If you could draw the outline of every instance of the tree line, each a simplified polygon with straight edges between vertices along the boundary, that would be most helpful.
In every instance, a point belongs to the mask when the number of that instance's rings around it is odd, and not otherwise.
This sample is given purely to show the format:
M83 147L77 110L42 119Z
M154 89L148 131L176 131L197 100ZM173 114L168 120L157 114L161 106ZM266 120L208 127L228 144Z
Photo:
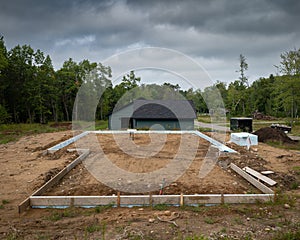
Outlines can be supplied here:
M280 74L272 74L267 78L261 78L255 81L250 85L246 74L248 66L245 56L240 55L239 69L240 77L228 84L220 81L211 86L204 89L194 89L182 90L178 84L174 85L166 82L161 85L153 84L149 85L141 84L141 79L132 71L124 76L120 84L113 86L111 81L112 71L110 67L86 60L77 63L71 58L65 61L60 69L54 70L50 56L45 54L40 50L34 50L28 45L18 45L7 51L3 37L0 37L0 123L46 123L50 121L58 122L72 120L72 114L77 92L83 83L87 83L87 75L92 72L96 73L101 88L106 90L101 95L97 106L96 119L106 119L122 97L122 103L127 103L138 97L164 99L183 97L194 102L197 113L209 113L205 100L211 96L214 90L218 89L223 99L225 109L230 116L250 116L256 111L276 117L289 117L294 118L298 117L300 101L300 50L295 49L281 54L281 62L273 68ZM100 89L93 82L89 83L95 89Z

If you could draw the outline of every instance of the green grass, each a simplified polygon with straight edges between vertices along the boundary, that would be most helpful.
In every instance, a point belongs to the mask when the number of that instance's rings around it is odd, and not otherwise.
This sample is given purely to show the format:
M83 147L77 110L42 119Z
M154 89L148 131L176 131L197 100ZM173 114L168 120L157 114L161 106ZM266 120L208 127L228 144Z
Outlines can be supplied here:
M53 211L50 216L46 217L47 220L52 221L58 221L62 219L63 218L70 218L78 216L79 214L76 210L75 208L68 208L66 209L62 210L64 211L59 210Z
M95 130L103 130L108 129L108 120L97 120L95 124Z
M296 166L292 168L294 172L298 175L300 175L300 166Z
M199 115L198 117L197 115L197 120L204 123L211 123L211 119L210 115Z
M2 202L1 206L0 204L0 209L4 209L4 205L8 204L10 201L5 199L3 199Z
M112 208L114 205L114 203L111 203L107 205L100 205L95 207L95 212L97 213L101 213L106 210Z
M181 210L185 211L189 211L198 213L202 213L206 211L208 209L200 205L198 206L189 206L183 205L185 206L181 206L180 209Z
M68 126L63 125L65 124L72 123L70 122L61 122L57 124L61 124L61 126L56 127L52 125L55 123L51 122L53 123L43 124L22 124L24 123L16 124L1 124L0 127L0 144L4 144L15 141L24 136L35 134L54 132L68 130ZM108 127L108 121L106 120L97 120L93 126L90 127L92 128L95 126L96 131L97 130L101 130L109 128Z
M190 236L185 238L185 240L208 240L208 238L202 235L197 235L199 236L194 235L196 236Z
M152 207L154 208L152 209L162 211L169 209L169 206L166 204L158 204Z
M42 133L54 132L66 130L68 129L63 127L56 128L58 127L50 127L51 123L47 124L1 124L0 127L0 144L3 144L17 140L23 136Z
M97 232L101 230L101 226L94 224L92 225L90 225L86 227L86 231L89 233Z
M7 204L11 201L4 199L3 199L2 202L3 205Z
M282 149L293 150L300 150L300 142L293 144L283 144L282 142L274 141L267 141L266 143L271 146L274 147Z
M210 217L208 217L204 219L204 222L208 224L213 224L217 222L216 220Z
M297 230L293 232L289 231L290 232L282 233L283 232L278 233L274 236L271 238L274 240L299 240L300 238L300 229Z

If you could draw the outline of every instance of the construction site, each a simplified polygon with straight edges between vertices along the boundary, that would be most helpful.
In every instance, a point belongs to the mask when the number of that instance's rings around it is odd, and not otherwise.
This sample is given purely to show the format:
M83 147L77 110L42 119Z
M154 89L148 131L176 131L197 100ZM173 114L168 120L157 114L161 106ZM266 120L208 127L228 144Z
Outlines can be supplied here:
M276 234L276 222L281 222L290 217L291 224L299 223L299 200L296 196L299 192L299 152L295 151L275 148L263 143L247 147L231 142L228 133L222 143L219 133L201 133L197 131L139 131L132 133L125 131L104 131L84 132L73 136L71 131L22 137L17 143L9 143L1 146L1 162L4 166L1 170L1 195L2 201L0 234L4 237L17 236L24 240L28 237L47 236L52 239L68 236L66 239L88 235L88 239L98 239L105 234L107 239L155 239L161 231L165 231L165 239L175 239L180 234L187 236L208 231L212 234L234 236L234 227L253 230L242 230L238 236L261 234ZM263 224L251 215L255 213L270 219L270 223ZM61 233L64 224L74 225L75 232ZM108 158L111 165L95 161L104 157ZM287 216L273 214L271 209L284 212ZM97 171L106 176L101 183L97 175ZM224 232L224 227L231 225L232 232ZM284 204L276 204L282 197L284 193ZM95 231L86 230L88 226L95 226ZM200 220L205 222L201 225L192 223ZM141 238L127 238L130 234ZM117 175L120 171L129 175ZM241 223L229 221L235 218ZM122 226L117 233L115 227ZM147 183L146 176L151 184Z

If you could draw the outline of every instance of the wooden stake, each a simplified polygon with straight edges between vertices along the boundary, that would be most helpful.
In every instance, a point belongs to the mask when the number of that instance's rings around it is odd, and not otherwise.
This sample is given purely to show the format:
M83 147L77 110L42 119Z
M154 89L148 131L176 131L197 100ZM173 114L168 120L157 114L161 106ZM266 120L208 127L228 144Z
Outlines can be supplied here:
M183 207L184 205L184 200L183 193L181 193L180 196L180 206Z
M152 207L153 205L152 193L150 191L149 196L149 206Z
M117 194L117 207L120 207L121 204L120 193L119 191Z

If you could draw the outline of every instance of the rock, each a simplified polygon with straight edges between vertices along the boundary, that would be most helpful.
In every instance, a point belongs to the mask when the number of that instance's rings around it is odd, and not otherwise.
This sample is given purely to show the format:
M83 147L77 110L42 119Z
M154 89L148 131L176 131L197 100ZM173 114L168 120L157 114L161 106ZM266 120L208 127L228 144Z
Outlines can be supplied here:
M171 216L171 211L167 210L165 212L164 210L164 215L167 216Z
M154 218L150 218L148 221L150 222L148 223L154 223L155 221L155 219Z
M288 204L284 204L284 208L289 209L290 209L290 205Z

